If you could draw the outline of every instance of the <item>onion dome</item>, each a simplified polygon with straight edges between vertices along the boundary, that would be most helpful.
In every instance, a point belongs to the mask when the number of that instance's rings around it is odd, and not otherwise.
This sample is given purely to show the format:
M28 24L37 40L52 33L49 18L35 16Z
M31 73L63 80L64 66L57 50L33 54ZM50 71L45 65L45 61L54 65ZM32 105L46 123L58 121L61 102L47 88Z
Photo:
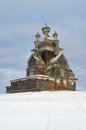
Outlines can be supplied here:
M49 25L48 27L46 23L45 25L42 29L42 31L44 35L45 38L49 37L49 33L51 29L50 29Z
M55 33L53 35L54 39L57 40L58 35L55 30Z
M37 31L37 34L35 35L36 41L40 41L39 40L41 36Z

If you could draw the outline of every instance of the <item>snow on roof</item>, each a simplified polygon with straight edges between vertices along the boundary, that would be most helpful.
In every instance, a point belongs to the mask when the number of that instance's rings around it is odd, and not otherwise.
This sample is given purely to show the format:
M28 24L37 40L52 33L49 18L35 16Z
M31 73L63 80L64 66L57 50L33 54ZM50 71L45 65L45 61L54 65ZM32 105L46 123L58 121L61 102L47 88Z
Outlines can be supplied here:
M40 58L42 57L38 57L36 56L32 53L29 59L28 58L28 63L29 63L32 57L38 62L42 63L43 65L44 63L44 61Z
M48 39L53 40L49 35L47 38Z
M10 81L12 82L23 81L29 79L40 79L47 80L48 79L54 81L54 78L46 75L42 75L38 74L39 75L34 75L28 76L24 78L17 79L13 80Z
M53 41L53 38L49 36L47 36L46 39L50 41ZM41 41L39 42L44 42L45 40L45 38L43 38L39 40Z
M63 53L59 53L56 57L50 60L50 63L57 61L58 59L62 54Z

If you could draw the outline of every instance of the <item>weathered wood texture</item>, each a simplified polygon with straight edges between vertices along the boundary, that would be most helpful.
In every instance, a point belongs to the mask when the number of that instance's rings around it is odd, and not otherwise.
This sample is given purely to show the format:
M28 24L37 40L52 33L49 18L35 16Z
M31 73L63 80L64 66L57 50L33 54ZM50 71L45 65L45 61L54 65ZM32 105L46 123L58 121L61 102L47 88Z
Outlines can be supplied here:
M65 90L76 90L76 80L75 76L73 72L70 68L68 64L68 62L66 58L62 52L60 52L64 49L60 48L59 49L59 45L58 34L55 32L52 39L49 35L50 27L46 26L42 28L42 31L44 35L44 39L40 40L40 34L37 33L35 36L36 36L35 47L33 50L33 52L29 58L27 64L26 74L26 78L19 79L11 81L11 86L6 87L6 92L9 93L19 92L32 91L45 91L50 90L48 91Z

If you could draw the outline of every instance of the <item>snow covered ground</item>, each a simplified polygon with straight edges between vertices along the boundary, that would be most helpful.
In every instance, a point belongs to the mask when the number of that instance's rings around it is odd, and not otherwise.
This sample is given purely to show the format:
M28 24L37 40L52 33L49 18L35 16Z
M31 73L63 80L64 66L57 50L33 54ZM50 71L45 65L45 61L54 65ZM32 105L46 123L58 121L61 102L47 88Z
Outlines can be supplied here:
M67 91L58 91L56 92L28 92L24 93L8 94L4 94L0 95L0 130L86 130L86 92L81 92L77 91L73 92Z

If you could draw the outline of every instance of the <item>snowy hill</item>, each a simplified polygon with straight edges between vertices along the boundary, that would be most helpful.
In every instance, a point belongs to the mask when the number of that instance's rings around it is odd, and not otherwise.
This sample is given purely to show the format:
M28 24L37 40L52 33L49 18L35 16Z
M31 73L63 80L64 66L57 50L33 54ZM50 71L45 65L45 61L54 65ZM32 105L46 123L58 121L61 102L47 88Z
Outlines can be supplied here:
M12 94L6 94L0 95L0 130L86 130L86 92L81 92L77 91L73 92L67 91L60 91L56 92L31 92Z

